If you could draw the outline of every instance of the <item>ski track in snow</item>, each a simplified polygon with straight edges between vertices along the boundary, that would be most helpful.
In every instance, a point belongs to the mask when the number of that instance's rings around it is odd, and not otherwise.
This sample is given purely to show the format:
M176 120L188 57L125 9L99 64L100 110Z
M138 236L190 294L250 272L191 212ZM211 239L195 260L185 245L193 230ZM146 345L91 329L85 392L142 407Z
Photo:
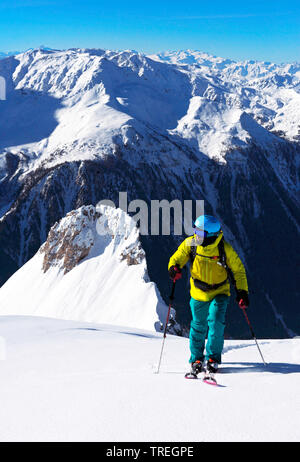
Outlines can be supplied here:
M209 387L199 380L191 381L183 379L188 367L188 338L167 335L160 374L155 374L162 342L162 334L120 327L25 316L0 316L1 335L6 345L6 359L0 362L1 370L0 393L2 398L0 422L0 441L163 441L167 442L236 441L299 441L299 435L300 339L276 340L259 340L268 365L263 367L256 346L252 340L226 340L222 367L217 377L220 387Z

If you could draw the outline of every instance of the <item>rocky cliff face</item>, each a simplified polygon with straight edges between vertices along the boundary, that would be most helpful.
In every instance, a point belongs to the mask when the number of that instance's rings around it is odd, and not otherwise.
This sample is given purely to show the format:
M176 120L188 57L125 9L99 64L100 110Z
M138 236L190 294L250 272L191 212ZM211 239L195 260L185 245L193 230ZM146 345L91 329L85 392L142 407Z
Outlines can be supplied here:
M50 228L71 210L106 199L113 200L117 205L119 191L127 191L129 200L142 199L149 203L154 199L205 200L205 211L216 215L222 222L226 238L232 243L245 263L249 277L252 317L258 336L283 337L300 332L299 316L295 307L299 304L297 277L298 265L294 256L299 250L299 212L298 203L299 145L297 139L298 111L294 110L293 121L288 114L298 94L298 75L295 70L265 69L263 74L249 72L247 80L232 68L232 62L217 69L215 64L207 70L202 64L185 65L164 64L133 53L117 53L92 50L70 50L66 52L44 52L40 50L1 61L0 68L10 81L8 98L0 112L3 121L0 196L2 215L0 223L0 258L2 283L31 257L46 239ZM166 270L168 258L184 236L143 236L142 240L147 259L149 275L157 284L167 302L170 286ZM175 304L179 323L189 326L188 287L180 282L177 288ZM227 335L237 337L247 335L247 327L233 304L229 310ZM18 119L15 135L8 122L14 115L9 101L16 104ZM35 115L39 109L41 113L37 131ZM288 72L291 78L284 81L278 77ZM22 111L28 115L26 132Z
M78 211L71 211L62 220L51 227L46 241L40 249L40 253L44 254L43 265L44 274L51 267L61 267L65 274L70 271L80 263L83 259L87 257L95 242L95 235L90 227L100 218L100 213L91 206L89 207L84 207Z

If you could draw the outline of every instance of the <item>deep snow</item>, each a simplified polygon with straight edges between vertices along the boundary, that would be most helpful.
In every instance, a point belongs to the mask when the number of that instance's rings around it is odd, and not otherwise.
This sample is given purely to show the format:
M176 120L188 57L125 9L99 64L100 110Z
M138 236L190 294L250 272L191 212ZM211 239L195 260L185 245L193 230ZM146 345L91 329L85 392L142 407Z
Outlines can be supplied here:
M1 369L0 392L1 400L0 441L104 441L109 442L144 441L148 442L255 441L299 441L299 435L300 339L278 340L259 340L268 364L266 368L262 366L258 352L252 340L225 341L223 364L218 379L221 386L217 388L203 384L200 380L190 381L184 379L188 357L188 339L171 335L167 336L160 375L155 373L161 346L162 334L148 331L35 317L0 316L1 337Z

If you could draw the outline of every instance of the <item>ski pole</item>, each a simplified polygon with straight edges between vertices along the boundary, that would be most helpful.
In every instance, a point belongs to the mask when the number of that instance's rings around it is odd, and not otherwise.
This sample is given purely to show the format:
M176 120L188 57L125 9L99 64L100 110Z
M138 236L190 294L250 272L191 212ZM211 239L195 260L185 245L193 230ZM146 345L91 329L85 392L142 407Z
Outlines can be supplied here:
M175 289L176 279L173 279L172 291L169 297L169 306L166 321L164 330L162 346L160 356L157 372L156 371L157 375L159 373L162 357L167 330L172 303L174 299L174 293Z
M247 315L246 310L244 306L239 304L240 307L242 308L245 318L250 329L251 334L253 338L254 339L261 357L264 365L266 366L266 364L263 356L259 346L255 335L251 324Z

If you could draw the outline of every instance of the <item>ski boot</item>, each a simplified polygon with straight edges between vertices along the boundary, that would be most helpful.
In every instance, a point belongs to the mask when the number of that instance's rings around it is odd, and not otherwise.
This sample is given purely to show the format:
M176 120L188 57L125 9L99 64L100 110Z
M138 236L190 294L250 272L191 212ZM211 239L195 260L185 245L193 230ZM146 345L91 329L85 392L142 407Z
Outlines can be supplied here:
M202 372L203 370L203 362L199 360L195 360L197 361L191 363L191 371L185 374L185 378L190 379L196 379L198 378L198 374Z
M214 360L210 358L207 362L206 366L206 370L209 372L214 374L217 373L218 369L218 363L214 361Z
M217 382L215 378L215 374L217 373L218 369L218 363L213 360L214 359L209 358L209 359L206 363L206 368L203 380L206 383L212 385L217 385Z

